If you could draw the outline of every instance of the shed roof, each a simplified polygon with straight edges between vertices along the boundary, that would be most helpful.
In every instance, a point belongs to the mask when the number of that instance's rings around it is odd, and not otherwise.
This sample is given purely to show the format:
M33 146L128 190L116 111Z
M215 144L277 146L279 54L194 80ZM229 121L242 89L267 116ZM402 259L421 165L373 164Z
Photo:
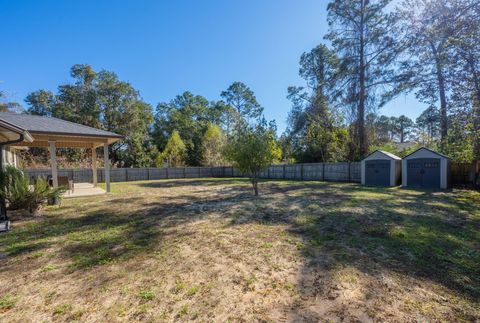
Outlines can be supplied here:
M122 138L121 135L111 132L102 130L63 120L57 118L24 114L20 114L7 112L0 112L0 120L7 122L17 127L28 131L33 135L38 134L63 135L97 137L108 138Z
M392 159L397 160L401 160L401 158L389 152L388 152L381 150L376 150L374 151L365 157L364 159L366 159L375 153L378 152L387 156L391 158Z
M425 150L429 152L437 155L444 158L450 159L451 158L445 155L430 149L426 147L421 147L408 155L404 157L404 159L413 155L422 150Z

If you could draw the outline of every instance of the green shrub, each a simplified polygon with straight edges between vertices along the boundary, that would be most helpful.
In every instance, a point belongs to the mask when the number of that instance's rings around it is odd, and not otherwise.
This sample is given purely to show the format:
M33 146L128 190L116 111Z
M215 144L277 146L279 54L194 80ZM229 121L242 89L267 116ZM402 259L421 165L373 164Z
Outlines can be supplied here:
M56 189L51 188L48 184L46 180L39 178L35 182L27 197L27 201L28 209L31 215L37 215L42 205L44 205L48 200L57 199L61 199L61 194L67 190L63 187L60 187Z
M25 176L23 172L15 167L11 166L7 166L2 170L0 172L0 192L1 196L5 199L8 204L8 208L12 210L22 209L26 208L26 201L29 194L29 181L27 176Z
M62 187L55 189L51 188L45 179L39 178L35 181L33 185L30 185L28 177L20 170L12 166L7 166L2 170L0 172L0 195L4 198L8 205L8 209L13 210L25 209L29 211L30 215L37 216L39 213L41 206L51 199L58 199L65 190L66 189Z

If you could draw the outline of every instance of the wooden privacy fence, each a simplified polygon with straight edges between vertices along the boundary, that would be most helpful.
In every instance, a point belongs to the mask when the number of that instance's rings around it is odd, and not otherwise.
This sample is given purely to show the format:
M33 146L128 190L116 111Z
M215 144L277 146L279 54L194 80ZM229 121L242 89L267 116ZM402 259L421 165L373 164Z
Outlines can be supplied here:
M452 162L450 172L451 170L451 180L453 185L472 184L474 181L477 168L477 162L470 163L466 163Z
M273 165L261 174L261 178L270 179L311 180L342 182L361 182L360 166L360 162L341 162L339 163L316 163ZM244 177L239 171L230 166L223 166L219 167L188 167L166 168L113 168L110 170L111 178L111 182L118 182L144 180L175 179L188 178L211 178L234 177ZM471 163L451 163L451 177L453 185L472 184L474 176L474 169ZM66 176L78 183L83 182L93 182L92 169L58 169L58 176ZM27 174L34 177L41 176L46 177L51 174L51 169L25 169ZM104 182L104 169L97 169L98 182Z
M327 181L350 182L360 182L360 163L356 162L351 163L345 162L343 163L318 163L304 164L282 165L273 165L261 174L261 178L270 179L313 180ZM144 180L195 178L243 177L243 174L233 167L227 166L220 167L187 167L165 168L111 168L110 175L111 182L118 182ZM65 176L77 183L84 182L93 182L92 169L58 169L58 176ZM30 176L36 177L41 176L46 177L51 174L50 169L25 169L25 172ZM97 169L97 174L98 182L104 182L104 169Z

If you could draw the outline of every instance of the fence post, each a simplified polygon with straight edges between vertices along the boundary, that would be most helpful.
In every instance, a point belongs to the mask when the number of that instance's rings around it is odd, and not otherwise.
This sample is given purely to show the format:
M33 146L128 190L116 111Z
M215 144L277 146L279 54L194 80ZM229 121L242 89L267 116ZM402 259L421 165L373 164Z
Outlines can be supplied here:
M186 176L186 167L183 167L183 177L185 180Z
M346 181L350 182L352 181L351 178L351 169L350 164L351 166L350 162L347 162L348 170L348 180Z
M302 162L301 167L301 179L303 182L304 178L304 166Z
M147 180L150 180L150 167L148 167L147 170Z
M283 179L286 179L286 168L284 163L283 166Z
M169 179L169 167L167 167L166 170L166 179Z
M270 178L270 169L271 165L269 165L267 169L267 176L269 180Z
M325 181L325 163L322 163L322 181Z

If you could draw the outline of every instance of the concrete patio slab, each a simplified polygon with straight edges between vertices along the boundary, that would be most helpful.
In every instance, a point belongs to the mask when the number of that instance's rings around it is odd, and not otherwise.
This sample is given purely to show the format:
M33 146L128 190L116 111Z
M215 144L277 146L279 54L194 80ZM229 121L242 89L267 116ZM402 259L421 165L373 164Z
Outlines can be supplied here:
M106 194L105 190L98 187L94 187L93 184L89 183L75 183L74 186L74 190L73 192L69 191L63 194L63 198L85 197L90 196L94 196Z

